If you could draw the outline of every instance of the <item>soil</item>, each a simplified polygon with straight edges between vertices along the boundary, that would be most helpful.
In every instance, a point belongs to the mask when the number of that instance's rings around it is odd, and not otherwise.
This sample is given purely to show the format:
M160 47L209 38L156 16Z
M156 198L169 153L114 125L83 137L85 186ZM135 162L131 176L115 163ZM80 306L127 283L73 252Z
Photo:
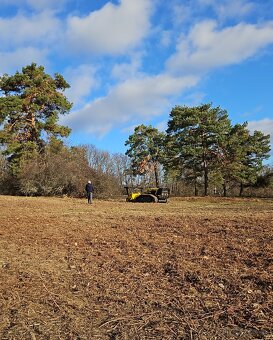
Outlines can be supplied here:
M172 199L167 203L128 203L123 199L104 201L94 200L93 205L88 205L85 199L59 198L43 198L0 196L0 339L146 339L269 339L273 339L272 309L272 266L273 200L251 199L191 198Z

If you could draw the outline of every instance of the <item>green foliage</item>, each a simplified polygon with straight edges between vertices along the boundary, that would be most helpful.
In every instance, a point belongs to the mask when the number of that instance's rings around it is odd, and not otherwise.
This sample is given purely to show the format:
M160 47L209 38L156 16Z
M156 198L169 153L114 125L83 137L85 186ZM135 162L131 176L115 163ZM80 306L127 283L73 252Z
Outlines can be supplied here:
M60 115L68 113L72 105L66 98L62 92L70 86L59 73L52 77L44 72L44 67L33 64L23 67L21 73L17 72L12 76L5 74L0 78L0 90L3 94L0 98L0 123L3 127L0 131L0 143L6 147L5 152L11 164L12 173L18 173L22 160L34 157L45 149L46 142L46 138L54 138L66 137L70 132L69 128L57 124Z
M242 124L237 124L231 127L229 134L222 140L221 147L222 151L219 164L219 170L222 176L225 186L230 182L236 182L241 184L241 195L244 186L252 185L256 183L259 174L263 166L263 160L269 158L270 144L269 135L265 135L259 131L255 131L252 135L247 128L247 123Z
M273 167L265 166L260 173L255 184L255 187L260 188L270 187L273 188Z
M230 130L230 122L226 111L219 108L221 107L212 108L210 103L195 107L177 106L173 108L170 114L170 119L168 123L166 146L167 147L165 164L168 171L176 169L179 169L178 175L181 177L186 174L187 178L196 182L201 175L204 179L204 192L207 196L208 190L209 173L215 169L218 162L219 155L221 152L220 146L221 140L227 136Z
M142 124L142 125L136 127L133 134L129 136L128 140L124 144L130 148L126 151L126 155L130 157L132 164L131 166L134 174L144 174L148 172L153 172L154 174L156 187L159 185L158 173L159 163L163 159L164 153L164 143L165 135L157 130L151 126L146 126Z
M4 187L4 183L7 182L8 176L8 165L7 161L2 153L1 149L0 152L0 188L3 187ZM1 194L1 189L0 192Z
M176 106L171 112L167 132L165 158L165 168L167 172L167 176L177 179L183 180L195 186L195 193L197 195L201 180L204 184L204 192L206 196L209 192L209 183L214 186L214 190L219 191L219 187L223 187L223 192L226 196L228 186L235 183L240 184L241 188L241 194L244 187L255 184L259 174L263 166L263 160L269 158L270 144L269 135L265 135L259 131L255 131L252 135L247 128L247 123L232 125L229 119L226 111L218 107L212 108L211 104L205 104L200 106L190 108L185 106Z

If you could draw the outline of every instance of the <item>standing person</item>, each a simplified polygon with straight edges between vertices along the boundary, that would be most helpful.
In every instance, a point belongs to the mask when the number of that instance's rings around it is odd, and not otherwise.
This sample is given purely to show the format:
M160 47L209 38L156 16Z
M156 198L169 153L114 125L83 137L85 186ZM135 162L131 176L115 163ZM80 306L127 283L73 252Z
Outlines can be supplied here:
M88 181L88 182L85 187L86 193L87 193L88 203L91 204L92 204L92 201L94 188L91 182L92 181Z

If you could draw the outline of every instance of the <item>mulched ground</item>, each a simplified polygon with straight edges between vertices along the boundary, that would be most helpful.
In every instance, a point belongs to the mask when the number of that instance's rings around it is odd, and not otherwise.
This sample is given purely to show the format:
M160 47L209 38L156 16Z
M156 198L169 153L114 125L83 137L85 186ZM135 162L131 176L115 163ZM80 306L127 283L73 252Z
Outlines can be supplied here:
M273 200L202 198L171 199L168 204L127 203L122 200L110 201L95 201L93 205L87 205L86 200L63 198L33 198L0 196L0 339L129 339L269 339L273 339L272 308L272 268Z

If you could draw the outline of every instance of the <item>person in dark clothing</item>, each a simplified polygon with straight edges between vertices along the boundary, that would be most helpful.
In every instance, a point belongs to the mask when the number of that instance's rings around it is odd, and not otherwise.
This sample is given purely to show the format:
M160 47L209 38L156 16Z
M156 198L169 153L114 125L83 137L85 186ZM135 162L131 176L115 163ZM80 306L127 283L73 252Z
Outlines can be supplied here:
M87 194L88 203L91 204L92 204L93 194L94 188L91 182L92 181L88 181L87 185L86 183L85 189Z

